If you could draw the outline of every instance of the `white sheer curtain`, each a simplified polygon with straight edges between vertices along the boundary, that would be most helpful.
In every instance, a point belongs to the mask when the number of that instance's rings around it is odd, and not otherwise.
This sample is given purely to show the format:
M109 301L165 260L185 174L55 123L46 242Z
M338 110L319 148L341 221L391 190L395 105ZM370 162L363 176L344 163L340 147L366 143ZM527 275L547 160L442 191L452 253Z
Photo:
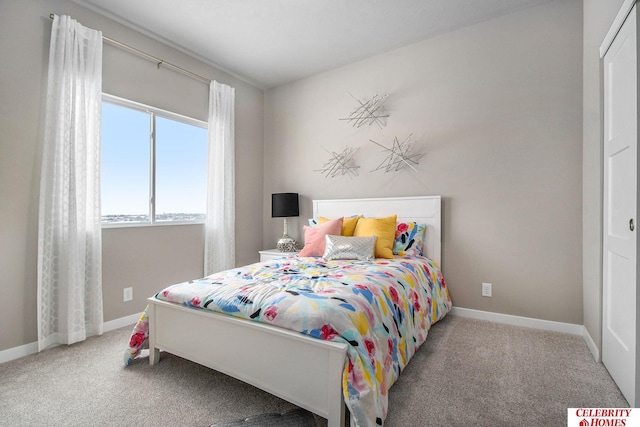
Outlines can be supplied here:
M234 113L235 97L235 89L227 85L212 81L210 85L208 129L209 144L208 159L208 183L207 214L205 228L205 240L204 273L208 275L235 266L235 125Z
M74 343L92 335L101 334L103 330L103 311L101 269L100 176L101 93L102 89L102 33L85 27L67 16L54 16L50 45L44 143L40 190L38 257L38 343L39 351L53 345Z

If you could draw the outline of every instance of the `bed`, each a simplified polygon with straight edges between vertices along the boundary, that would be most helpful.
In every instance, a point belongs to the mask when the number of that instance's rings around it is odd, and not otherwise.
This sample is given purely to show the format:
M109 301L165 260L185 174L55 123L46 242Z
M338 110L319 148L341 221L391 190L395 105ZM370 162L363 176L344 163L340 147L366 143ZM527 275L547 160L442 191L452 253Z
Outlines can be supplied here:
M439 195L397 198L313 200L313 218L333 218L357 215L372 218L396 214L398 223L411 222L425 225L424 256L399 256L392 260L375 259L371 262L326 261L310 257L293 257L253 264L168 288L149 299L149 304L132 335L131 344L137 349L148 336L149 360L152 365L158 363L161 351L171 353L224 373L260 388L327 419L329 427L343 426L345 422L345 402L351 411L351 423L357 425L382 425L386 414L386 392L413 354L426 338L428 328L451 309L451 301L439 268L441 253L441 200ZM243 319L238 306L255 303L254 298L236 295L237 302L228 308L214 297L202 304L200 293L206 284L213 284L226 292L232 287L247 290L244 280L261 281L280 291L286 289L286 297L307 292L305 298L292 300L322 306L337 313L331 316L372 318L369 329L399 330L397 321L403 322L407 314L398 310L396 289L403 290L410 286L403 279L387 278L397 272L430 295L419 296L420 291L409 290L404 298L411 300L411 324L421 324L411 336L403 337L400 344L388 337L389 354L400 354L400 359L385 354L384 363L381 349L374 358L376 346L368 340L363 341L331 328L344 320L316 320L326 314L297 319L298 329L276 323L274 314L252 308ZM368 291L383 279L393 283L389 290L381 293L379 299L386 299L394 309L386 313L388 321L371 317L371 309L360 310L359 302L348 301L337 293L344 289L365 299L376 301ZM287 280L334 282L342 280L338 289L311 290L308 284L293 290L272 278L276 271L285 272ZM354 275L359 281L351 283L347 274L357 268L383 270ZM378 385L370 392L365 380ZM180 288L187 290L186 296L177 296ZM374 409L365 406L373 399ZM365 349L369 350L370 360L362 356L367 354ZM377 377L362 379L370 374ZM296 312L296 307L286 312Z

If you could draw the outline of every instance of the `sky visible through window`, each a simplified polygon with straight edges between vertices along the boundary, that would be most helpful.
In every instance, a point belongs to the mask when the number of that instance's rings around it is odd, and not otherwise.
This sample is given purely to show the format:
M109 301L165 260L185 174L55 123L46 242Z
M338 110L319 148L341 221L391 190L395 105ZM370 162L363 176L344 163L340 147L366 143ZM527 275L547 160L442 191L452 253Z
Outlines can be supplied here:
M103 222L149 221L151 150L150 138L151 126L151 113L104 102L102 107L101 188L101 197ZM156 221L189 220L195 213L202 219L206 210L207 152L207 129L174 120L156 116Z

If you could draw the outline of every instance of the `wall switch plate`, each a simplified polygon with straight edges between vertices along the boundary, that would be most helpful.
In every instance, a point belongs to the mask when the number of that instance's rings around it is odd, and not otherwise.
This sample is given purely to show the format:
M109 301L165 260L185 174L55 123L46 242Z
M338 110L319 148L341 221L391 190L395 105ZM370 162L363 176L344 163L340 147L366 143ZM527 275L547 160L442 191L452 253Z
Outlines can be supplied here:
M482 283L482 296L485 297L492 297L492 284L490 283Z
M123 300L124 302L131 301L133 298L133 291L132 287L127 287L129 288L124 288L123 293Z

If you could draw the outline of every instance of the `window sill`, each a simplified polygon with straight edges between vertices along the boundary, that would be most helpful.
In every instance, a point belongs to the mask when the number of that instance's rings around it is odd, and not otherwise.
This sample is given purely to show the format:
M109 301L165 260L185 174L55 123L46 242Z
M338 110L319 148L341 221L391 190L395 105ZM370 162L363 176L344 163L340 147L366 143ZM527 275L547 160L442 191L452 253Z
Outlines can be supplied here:
M203 225L206 223L203 221L165 221L167 222L161 221L162 222L150 223L135 222L113 223L102 223L101 226L102 229L126 228L147 227L161 227L168 226L191 225Z

